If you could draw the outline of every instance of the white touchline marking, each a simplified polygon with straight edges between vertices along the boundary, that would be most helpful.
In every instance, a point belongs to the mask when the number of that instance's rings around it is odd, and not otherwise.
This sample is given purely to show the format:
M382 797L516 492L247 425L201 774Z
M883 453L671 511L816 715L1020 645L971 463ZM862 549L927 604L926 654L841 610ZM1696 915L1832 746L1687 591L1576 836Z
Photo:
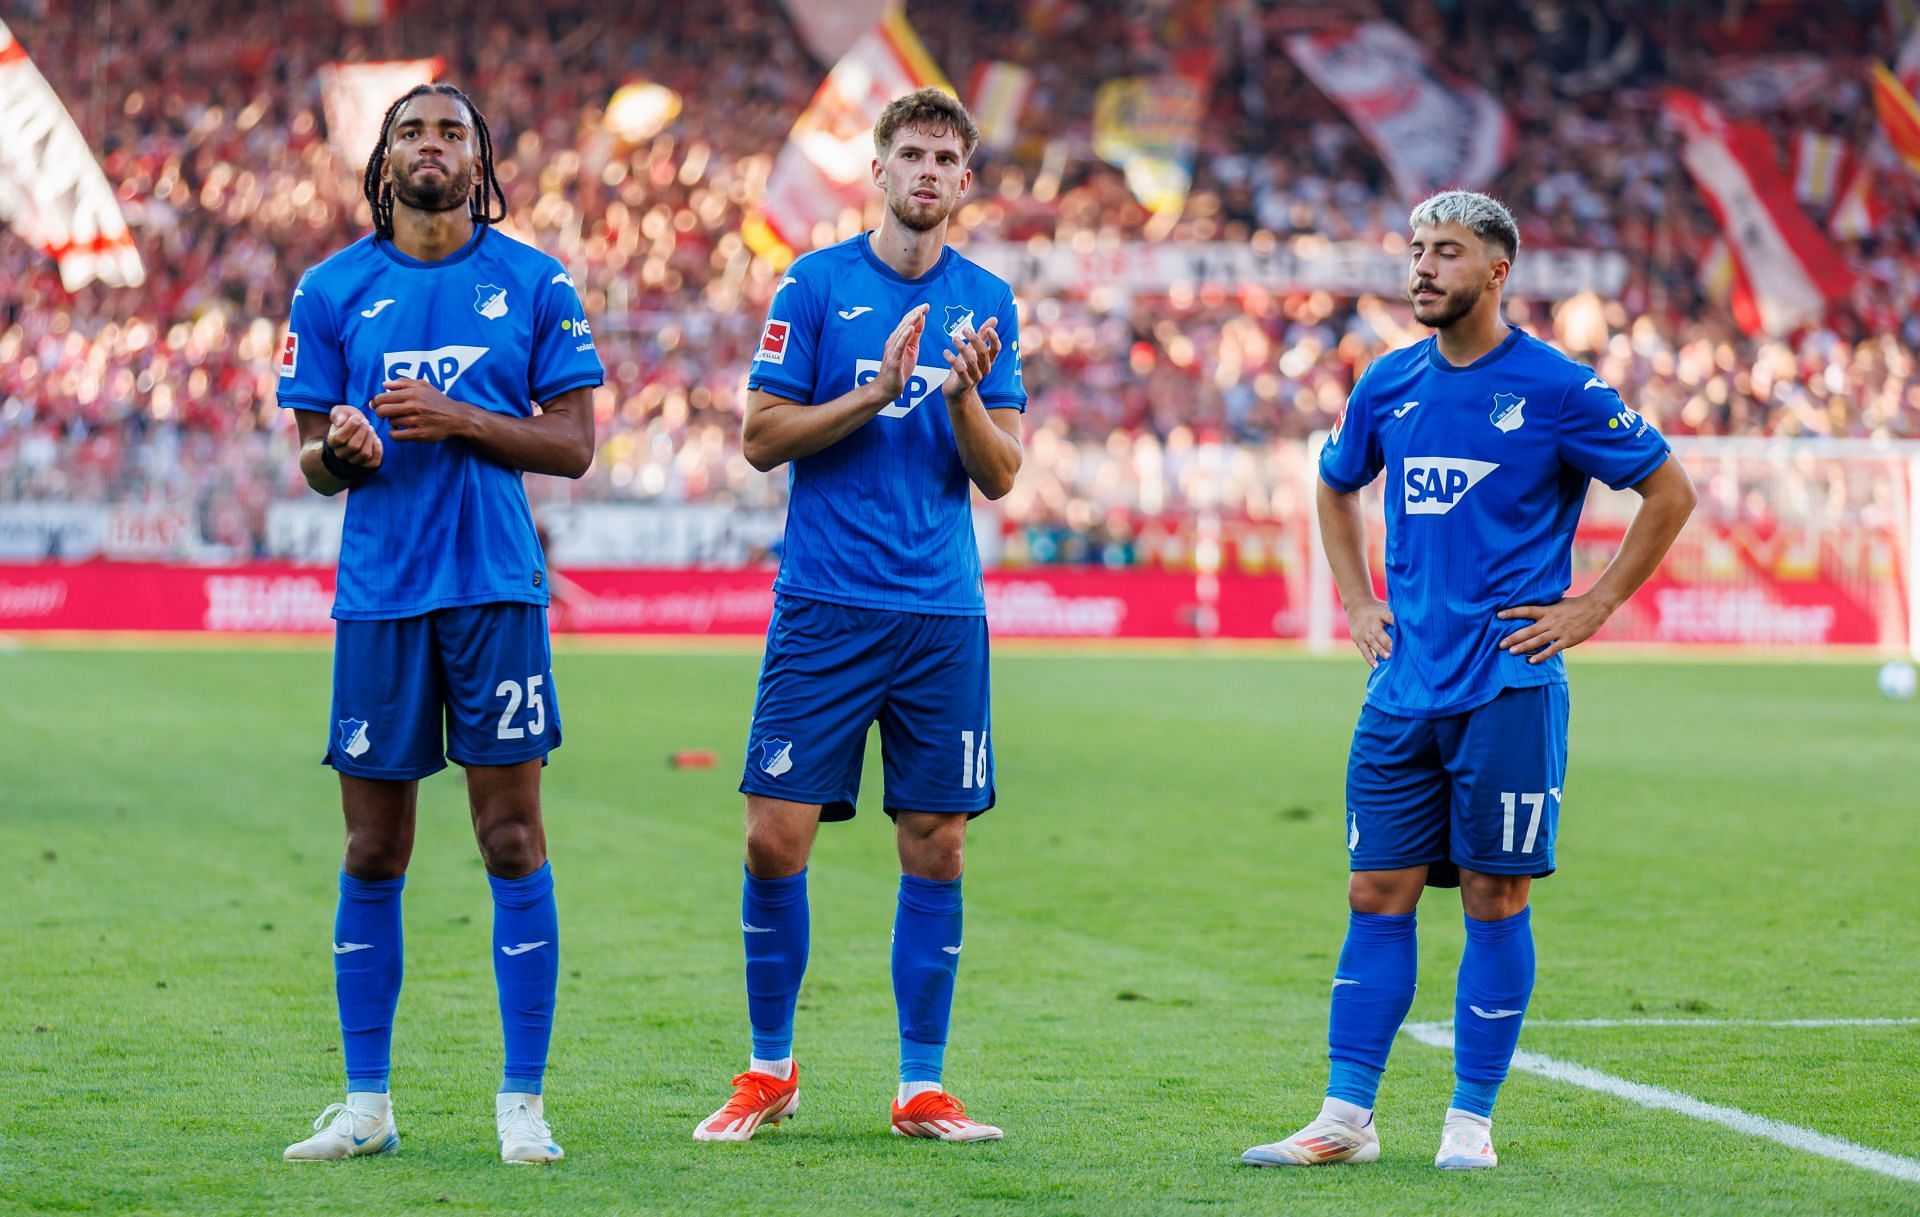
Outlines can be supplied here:
M1628 1100L1651 1109L1668 1110L1908 1182L1920 1183L1920 1160L1870 1149L1846 1140L1752 1114L1736 1108L1709 1103L1683 1093L1624 1079L1590 1068L1528 1051L1515 1051L1512 1068ZM1410 1037L1429 1046L1451 1050L1454 1040L1452 1027L1441 1023L1408 1023L1402 1028ZM1854 1025L1854 1020L1803 1020L1783 1025Z
M1768 1020L1746 1019L1700 1019L1655 1017L1638 1019L1617 1019L1601 1018L1565 1020L1531 1019L1525 1024L1529 1027L1585 1028L1654 1027L1684 1026L1705 1027L1809 1028L1856 1027L1883 1027L1920 1025L1920 1018L1845 1018Z

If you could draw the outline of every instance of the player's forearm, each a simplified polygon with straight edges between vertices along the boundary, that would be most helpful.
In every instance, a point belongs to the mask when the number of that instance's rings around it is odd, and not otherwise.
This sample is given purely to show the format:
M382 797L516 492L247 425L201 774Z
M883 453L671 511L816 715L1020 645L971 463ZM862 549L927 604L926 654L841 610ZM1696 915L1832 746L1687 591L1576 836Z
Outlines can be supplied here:
M576 420L564 414L541 412L525 418L512 417L476 407L461 437L473 448L498 463L527 472L571 478L582 477L591 466L595 448L591 431L584 433Z
M1376 601L1365 555L1365 528L1358 493L1341 493L1321 480L1317 485L1316 493L1322 543L1343 606L1350 611L1360 605Z
M969 478L990 501L1002 498L1010 491L1023 460L1022 446L1018 438L997 426L974 390L969 390L948 407L960 459Z
M1671 456L1665 463L1637 487L1643 499L1613 559L1585 595L1604 606L1610 614L1632 596L1655 572L1698 501L1691 479Z
M349 487L350 483L334 474L326 468L322 455L325 444L324 438L309 440L301 446L298 461L299 468L308 485L319 494L330 497Z
M892 400L873 387L878 382L870 382L828 402L811 405L776 399L751 402L743 425L742 442L744 456L755 469L767 473L781 464L823 451L875 417Z

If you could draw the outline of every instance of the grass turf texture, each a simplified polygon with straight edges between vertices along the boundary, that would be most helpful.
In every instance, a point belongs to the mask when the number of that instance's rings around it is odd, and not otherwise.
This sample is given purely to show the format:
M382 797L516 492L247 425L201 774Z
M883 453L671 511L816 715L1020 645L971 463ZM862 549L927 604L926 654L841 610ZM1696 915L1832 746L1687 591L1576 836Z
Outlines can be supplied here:
M548 772L546 798L565 944L548 1113L570 1158L550 1170L499 1164L490 1121L499 1052L486 891L454 772L426 782L406 905L408 971L395 1044L399 1156L341 1164L282 1164L278 1154L342 1088L328 951L340 833L333 776L319 766L330 656L318 648L260 652L29 650L0 655L0 876L10 888L0 941L0 1211L13 1212L1124 1213L1871 1213L1920 1209L1920 1186L1521 1073L1508 1082L1498 1115L1499 1170L1449 1175L1430 1166L1451 1077L1447 1053L1401 1038L1381 1098L1382 1163L1302 1172L1241 1168L1240 1149L1286 1134L1316 1111L1323 1082L1326 993L1344 924L1342 768L1359 692L1358 664L1245 654L1216 658L1002 655L995 667L1001 807L974 826L967 885L968 929L947 1078L980 1117L1009 1128L1005 1143L946 1147L887 1135L896 1050L887 948L896 875L874 756L861 819L823 831L813 870L814 947L797 1030L805 1086L799 1119L746 1145L695 1145L688 1134L748 1055L738 929L738 763L756 668L753 656L562 651L557 664L567 740ZM1572 758L1558 877L1537 887L1538 1017L1829 1017L1915 1014L1920 706L1881 700L1869 665L1576 662ZM1920 1154L1920 1028L1541 1028L1528 1028L1521 1047L1909 1156ZM1418 1020L1449 1020L1461 934L1456 896L1434 891L1424 907ZM717 748L718 770L669 770L670 749Z

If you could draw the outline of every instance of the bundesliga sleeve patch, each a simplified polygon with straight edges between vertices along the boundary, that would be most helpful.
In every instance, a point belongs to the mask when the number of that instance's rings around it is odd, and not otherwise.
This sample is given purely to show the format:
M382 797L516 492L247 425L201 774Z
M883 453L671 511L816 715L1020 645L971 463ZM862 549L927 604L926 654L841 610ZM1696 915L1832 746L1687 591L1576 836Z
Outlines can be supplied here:
M771 364L782 364L786 353L790 330L790 322L769 319L766 323L755 357L756 361Z
M278 364L278 376L283 379L290 379L296 376L297 367L298 333L288 332Z

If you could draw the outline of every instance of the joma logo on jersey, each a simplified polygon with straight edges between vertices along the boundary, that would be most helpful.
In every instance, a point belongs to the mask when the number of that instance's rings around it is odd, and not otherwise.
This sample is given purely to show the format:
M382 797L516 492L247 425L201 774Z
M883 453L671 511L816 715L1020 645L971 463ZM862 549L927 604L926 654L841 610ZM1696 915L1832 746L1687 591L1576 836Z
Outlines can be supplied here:
M898 418L909 415L943 383L948 373L948 368L918 364L908 378L902 393L894 402L878 412L880 417ZM877 378L881 364L876 360L856 360L856 386L863 386Z
M1447 514L1469 490L1498 467L1497 463L1460 458L1436 457L1407 457L1404 464L1405 510L1407 514Z
M489 348L459 345L450 345L431 350L386 352L383 357L383 380L406 378L426 381L442 392L448 392L462 375L487 353Z

